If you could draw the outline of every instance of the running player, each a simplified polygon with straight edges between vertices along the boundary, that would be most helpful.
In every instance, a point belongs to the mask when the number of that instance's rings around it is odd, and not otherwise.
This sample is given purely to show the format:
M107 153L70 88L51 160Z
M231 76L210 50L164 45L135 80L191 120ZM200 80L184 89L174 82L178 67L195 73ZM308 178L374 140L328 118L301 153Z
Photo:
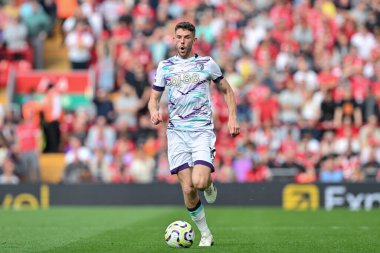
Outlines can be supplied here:
M171 174L177 174L182 190L185 204L192 219L197 226L201 233L201 240L199 246L211 246L214 242L213 236L206 222L205 212L197 191L203 191L207 202L212 203L216 200L217 190L211 179L211 174L214 170L213 161L215 154L215 138L212 111L212 104L210 92L210 84L212 80L223 94L229 111L228 129L233 138L241 132L236 115L236 104L233 91L228 83L224 78L219 66L208 56L203 57L194 53L192 47L196 41L194 25L188 22L181 22L176 25L174 39L177 55L159 63L148 106L150 111L152 124L156 125L163 121L159 109L159 103L164 89L168 87L168 99L169 121L167 129L168 149L168 156Z

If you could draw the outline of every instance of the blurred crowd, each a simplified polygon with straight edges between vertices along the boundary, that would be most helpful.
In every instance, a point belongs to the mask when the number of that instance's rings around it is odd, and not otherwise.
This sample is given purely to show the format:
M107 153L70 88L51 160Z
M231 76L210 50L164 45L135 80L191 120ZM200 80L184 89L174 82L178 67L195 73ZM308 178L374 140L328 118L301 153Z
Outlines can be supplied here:
M52 35L53 24L59 24L63 47L67 48L72 70L94 68L97 74L96 91L92 106L64 112L53 120L59 123L59 133L47 132L45 115L42 127L23 113L23 108L17 111L4 107L0 111L0 163L3 171L0 182L38 181L38 169L29 170L30 160L35 160L39 152L65 152L63 182L147 183L154 181L175 182L176 178L169 174L166 150L165 123L155 128L151 125L147 107L151 87L158 62L175 54L172 42L175 23L185 20L196 24L198 40L194 50L201 55L210 55L221 67L225 77L235 90L242 133L235 140L229 136L227 129L228 112L221 95L213 84L214 116L217 136L214 180L221 182L261 182L281 180L303 183L324 182L380 182L380 0L192 0L139 0L42 0L4 1L0 9L0 46L7 50L19 52L20 48L29 47L33 49L33 68L44 67L40 47ZM58 100L51 99L51 106L60 111ZM165 95L162 107L163 114L167 118ZM26 55L12 54L16 61ZM35 21L36 13L41 13L41 18ZM47 145L54 146L53 150L46 150ZM54 92L59 99L59 89Z

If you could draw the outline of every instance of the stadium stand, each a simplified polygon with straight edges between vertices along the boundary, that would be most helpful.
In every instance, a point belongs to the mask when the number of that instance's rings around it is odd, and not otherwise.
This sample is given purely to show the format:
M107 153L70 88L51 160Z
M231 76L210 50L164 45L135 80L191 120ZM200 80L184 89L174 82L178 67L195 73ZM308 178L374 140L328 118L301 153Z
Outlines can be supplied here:
M63 168L62 164L64 164L64 154L60 153L55 153L53 154L44 154L40 156L40 166L41 182L46 183L52 184L56 184L62 182L62 178L64 166Z
M68 156L78 149L82 160L78 170L89 174L77 178L89 181L111 183L139 182L139 167L145 181L173 181L167 171L165 126L154 127L150 124L146 104L158 62L174 53L171 41L174 24L182 19L196 23L198 40L195 51L202 55L211 55L223 69L225 78L232 84L238 103L238 115L242 130L241 136L233 140L229 138L226 129L227 112L221 96L213 86L214 116L218 138L215 179L221 182L258 182L269 181L318 182L323 173L323 180L335 180L349 182L380 181L380 175L380 101L380 4L378 0L351 1L331 0L315 0L295 1L285 0L251 1L197 0L189 2L178 0L147 0L133 1L115 0L27 1L1 0L0 5L0 86L6 88L11 67L19 72L36 68L35 63L39 48L33 41L42 38L44 66L48 70L68 70L90 64L89 69L96 71L96 84L86 92L86 98L92 99L88 106L65 109L59 122L61 135L59 153L40 155L41 181L56 183L61 181L60 175L73 160ZM25 54L14 56L4 42L3 31L9 23L10 17L27 17L34 12L40 15L41 27L47 14L51 25L28 38L29 48ZM10 153L15 160L18 175L25 183L24 170L17 162L17 138L13 133L18 123L23 102L5 99L6 89L1 98L1 152ZM71 102L60 83L61 100L63 104ZM71 147L69 141L73 136L81 141L76 148ZM106 118L105 125L95 123L102 117ZM81 43L82 33L86 33L87 43ZM78 23L82 24L80 30L72 33ZM28 27L37 27L28 19ZM113 138L104 139L105 132ZM71 44L65 41L69 33Z

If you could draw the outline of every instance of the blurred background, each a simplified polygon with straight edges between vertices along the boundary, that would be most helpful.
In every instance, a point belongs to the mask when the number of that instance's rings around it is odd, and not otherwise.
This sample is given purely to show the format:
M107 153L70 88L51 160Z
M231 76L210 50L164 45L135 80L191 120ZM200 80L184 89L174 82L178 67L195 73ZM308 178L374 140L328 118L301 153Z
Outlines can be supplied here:
M348 183L372 183L380 181L380 130L379 126L380 106L380 0L196 0L190 1L172 0L0 0L0 163L1 169L0 184L26 184L30 183L71 184L85 183L126 184L159 182L176 183L176 178L169 173L166 149L166 123L156 127L151 125L147 105L154 76L158 62L174 54L172 40L175 23L186 20L196 24L198 41L194 51L200 55L210 55L221 67L236 95L241 133L236 139L229 137L227 130L228 111L222 96L213 84L214 117L217 137L214 181L221 183ZM162 113L167 120L165 95L163 96Z

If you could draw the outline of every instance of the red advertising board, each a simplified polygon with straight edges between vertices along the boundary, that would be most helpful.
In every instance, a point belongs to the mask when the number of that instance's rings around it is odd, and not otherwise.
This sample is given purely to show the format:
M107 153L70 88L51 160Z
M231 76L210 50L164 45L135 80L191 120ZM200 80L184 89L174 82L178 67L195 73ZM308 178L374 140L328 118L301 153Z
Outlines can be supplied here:
M14 74L9 86L13 92L11 93L10 100L20 105L24 104L29 99L28 94L34 93L35 98L42 99L44 95L47 86L50 83L54 84L62 94L62 105L65 110L74 110L81 106L87 106L91 104L94 90L94 79L93 70L88 71L66 72L61 73L44 71L13 71Z
M64 93L75 94L83 94L88 93L91 89L91 80L89 71L83 72L54 73L42 71L38 71L34 72L17 72L15 79L15 94L25 94L29 93L33 90L38 93L43 93L48 83L52 82L53 84L58 86L60 90Z

